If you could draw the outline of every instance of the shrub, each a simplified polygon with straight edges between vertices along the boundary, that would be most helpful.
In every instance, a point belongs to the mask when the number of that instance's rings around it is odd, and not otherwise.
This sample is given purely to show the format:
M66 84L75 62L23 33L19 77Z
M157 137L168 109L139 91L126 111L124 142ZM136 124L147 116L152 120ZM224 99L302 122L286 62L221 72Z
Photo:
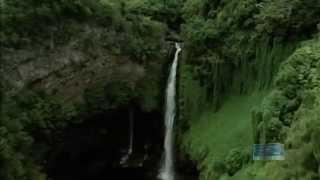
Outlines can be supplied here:
M230 151L225 160L225 164L226 168L228 174L232 176L233 175L239 170L240 170L245 163L247 163L250 156L248 156L243 149L239 148L238 149L234 149Z

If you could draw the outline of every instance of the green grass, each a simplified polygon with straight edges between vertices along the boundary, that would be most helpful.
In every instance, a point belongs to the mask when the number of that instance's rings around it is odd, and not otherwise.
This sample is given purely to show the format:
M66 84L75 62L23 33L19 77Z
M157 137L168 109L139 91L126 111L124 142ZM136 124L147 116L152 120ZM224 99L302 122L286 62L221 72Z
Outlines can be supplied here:
M240 96L234 95L229 97L218 112L208 109L203 112L198 118L194 118L190 123L190 129L184 136L184 147L191 157L199 162L201 162L200 167L205 172L210 173L210 170L214 165L217 160L223 161L231 150L235 148L246 148L251 146L253 142L252 132L251 113L252 108L260 104L263 98L268 93L264 92L256 92L251 94Z
M201 180L264 180L275 179L279 180L292 179L303 179L308 180L319 179L318 167L320 162L319 149L320 125L319 127L320 107L320 85L319 57L319 38L305 43L303 47L296 50L282 66L270 94L263 100L267 92L257 92L249 95L241 96L228 96L221 109L217 112L204 108L203 113L199 113L199 117L190 119L190 129L184 135L183 147L186 152L190 154L192 159L198 162ZM254 162L246 161L246 154L250 156L246 148L251 146L253 139L252 137L253 133L251 119L251 110L254 106L259 107L262 113L266 114L263 119L267 125L265 127L271 129L275 127L271 124L267 124L271 118L273 121L280 120L279 108L288 108L282 112L288 111L293 99L301 99L301 104L295 110L291 110L292 116L284 117L292 121L289 127L278 127L284 135L283 139L278 140L285 145L285 161ZM270 137L272 136L277 137L279 132L266 131ZM280 97L288 94L292 96L289 102ZM258 143L263 143L261 139ZM245 154L241 154L244 149ZM267 114L270 110L271 115ZM241 150L237 152L233 150Z

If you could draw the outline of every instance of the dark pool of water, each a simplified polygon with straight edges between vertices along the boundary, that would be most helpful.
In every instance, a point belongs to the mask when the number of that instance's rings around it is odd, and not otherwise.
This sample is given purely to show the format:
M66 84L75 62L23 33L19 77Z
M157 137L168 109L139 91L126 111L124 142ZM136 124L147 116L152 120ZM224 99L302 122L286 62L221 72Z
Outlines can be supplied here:
M159 180L159 179L156 172L150 172L143 168L120 168L116 169L113 169L110 171L104 173L98 178L95 180L101 180L99 179L108 180ZM179 174L181 175L176 175L176 180L198 180L198 178L197 177L193 177L184 175Z
M176 178L176 180L198 180L198 177L189 176L185 175L177 175Z

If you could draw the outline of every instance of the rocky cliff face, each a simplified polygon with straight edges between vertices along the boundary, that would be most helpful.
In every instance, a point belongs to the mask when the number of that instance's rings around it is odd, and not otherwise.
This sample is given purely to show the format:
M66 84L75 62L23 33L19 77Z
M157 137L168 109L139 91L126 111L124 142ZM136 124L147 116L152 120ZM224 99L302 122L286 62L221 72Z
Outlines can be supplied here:
M84 90L100 83L106 83L109 81L123 78L130 82L134 85L145 76L145 67L129 60L128 57L124 57L112 55L105 49L99 47L92 53L86 53L76 48L71 46L60 47L53 50L37 49L31 49L11 50L9 49L5 50L3 55L4 65L2 68L4 93L9 94L14 94L25 88L39 88L44 90L50 94L58 95L66 99L81 100Z
M2 48L1 65L0 71L2 80L3 95L11 101L16 101L15 97L20 94L24 98L28 99L24 92L44 92L45 96L42 102L46 104L49 99L55 99L59 103L55 105L48 103L49 111L44 110L41 105L39 113L39 118L46 123L51 119L46 119L44 114L57 114L54 109L60 109L65 104L70 104L74 107L81 105L73 119L67 122L65 113L61 117L66 126L55 128L44 136L42 130L32 131L28 129L30 122L38 122L37 118L28 114L36 105L32 102L27 107L26 113L29 119L23 130L28 131L30 137L34 138L34 145L41 144L49 148L41 154L42 160L36 163L51 177L62 179L66 178L66 174L76 177L84 176L97 177L103 172L111 172L113 168L134 168L138 163L138 168L147 167L156 168L155 162L159 161L162 138L162 91L166 78L164 68L170 60L167 56L168 49L159 48L159 56L155 56L140 61L124 53L116 52L112 49L103 45L104 39L100 36L104 31L95 27L86 27L79 33L63 43L52 45L50 39L43 42L30 44L21 48ZM118 163L126 152L128 147L128 129L130 117L134 122L134 152L125 166ZM97 164L104 164L97 168L95 173L88 172L90 167ZM77 162L86 159L91 160L83 164ZM129 110L133 113L131 118L128 114ZM23 112L14 112L20 116ZM96 159L92 155L103 157ZM54 124L58 119L52 118ZM14 120L20 123L19 117ZM48 136L51 140L47 141Z

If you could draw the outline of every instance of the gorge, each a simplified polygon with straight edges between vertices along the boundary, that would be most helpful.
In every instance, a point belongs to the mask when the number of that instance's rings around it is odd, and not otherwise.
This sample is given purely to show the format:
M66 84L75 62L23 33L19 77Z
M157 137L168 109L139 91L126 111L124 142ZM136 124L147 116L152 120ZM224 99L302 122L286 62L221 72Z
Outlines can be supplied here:
M320 4L318 0L165 0L58 0L54 1L38 0L2 0L1 4L0 61L1 95L0 132L0 180L97 180L102 179L119 180L123 179L152 180L286 180L290 179L316 180L320 177ZM254 161L251 156L253 144L266 144L270 143L284 144L285 156L283 161Z

